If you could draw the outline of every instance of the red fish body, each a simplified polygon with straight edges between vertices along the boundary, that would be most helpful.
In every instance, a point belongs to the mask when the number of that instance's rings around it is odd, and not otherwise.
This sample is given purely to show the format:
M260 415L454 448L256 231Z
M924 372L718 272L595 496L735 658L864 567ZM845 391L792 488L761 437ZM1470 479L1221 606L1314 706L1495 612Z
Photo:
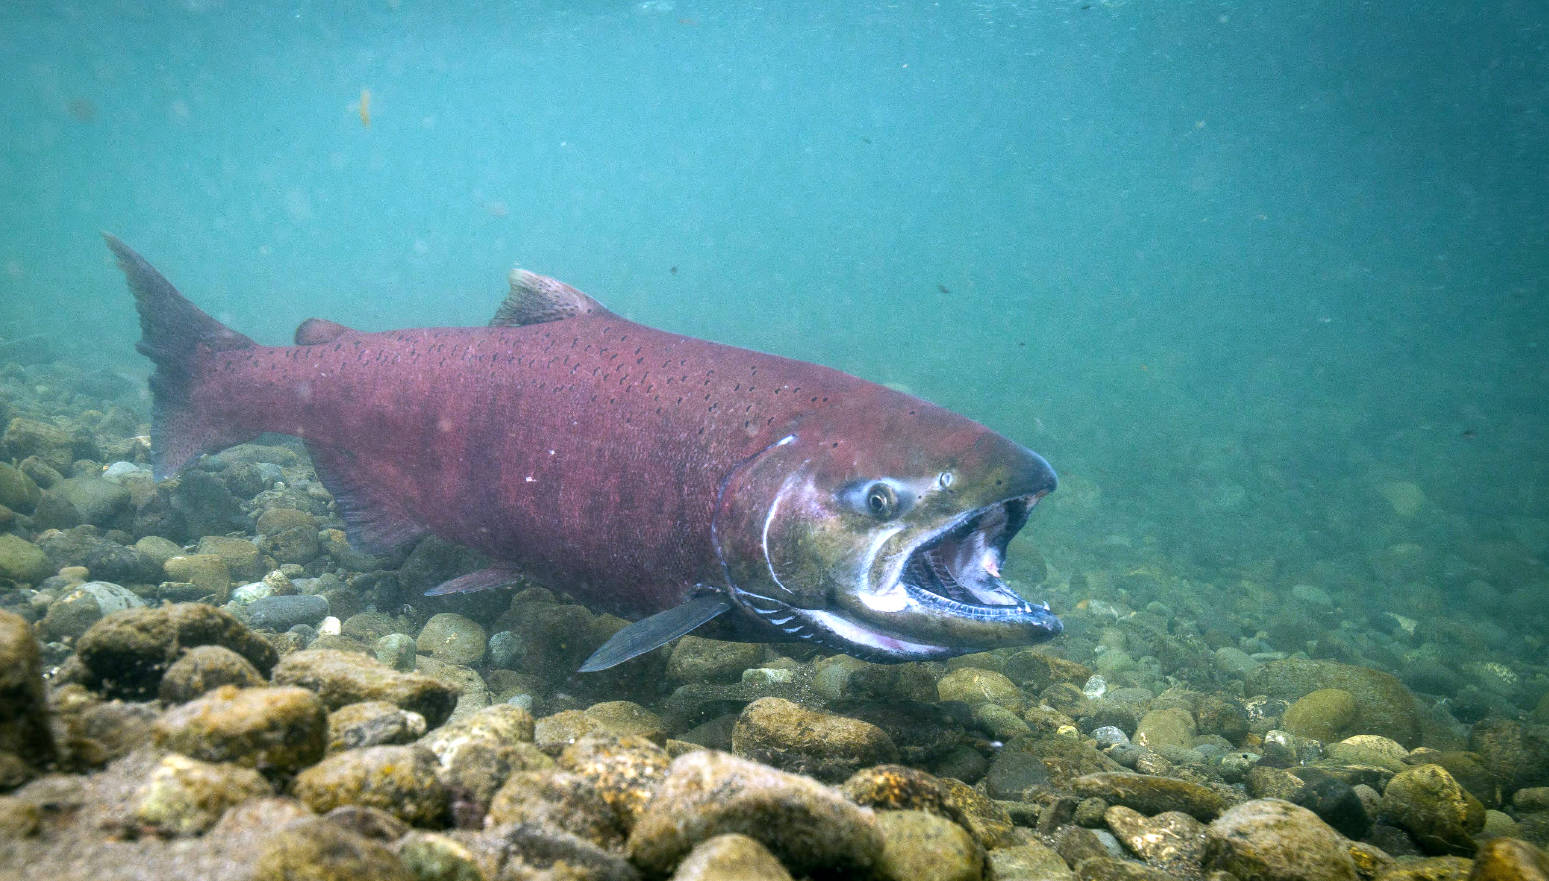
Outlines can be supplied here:
M518 568L596 608L632 618L668 612L699 596L701 604L663 625L682 630L688 619L736 608L751 639L808 638L881 659L903 658L916 645L933 657L981 648L920 640L908 625L872 627L858 645L830 616L855 592L862 615L897 604L905 591L990 610L990 619L1039 611L1016 596L996 597L1000 556L1036 498L1053 489L1054 476L1042 459L979 425L931 404L828 368L664 332L626 321L568 286L526 273L513 273L513 292L491 326L364 333L314 319L299 328L295 347L261 347L198 311L131 250L109 238L137 296L145 334L139 347L156 362L153 440L158 478L175 472L195 457L270 431L302 437L356 544L380 552L429 532L486 553L497 565L442 591L494 587ZM1011 639L1026 642L1052 635L1045 609Z

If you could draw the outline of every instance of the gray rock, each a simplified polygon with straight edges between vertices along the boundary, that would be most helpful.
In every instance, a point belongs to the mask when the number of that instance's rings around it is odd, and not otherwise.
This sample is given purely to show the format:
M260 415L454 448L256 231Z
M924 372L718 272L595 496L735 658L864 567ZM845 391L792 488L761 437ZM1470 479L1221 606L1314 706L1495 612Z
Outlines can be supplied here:
M859 875L870 873L881 858L883 840L876 818L870 810L856 806L834 790L810 779L715 751L695 751L674 760L664 781L629 835L628 850L632 861L648 873L666 875L699 843L720 834L739 833L754 838L771 851L793 874L800 875L818 870Z
M130 493L126 487L97 475L66 478L49 489L44 496L55 496L72 507L79 517L79 522L97 525L107 525L128 508L130 501Z
M59 641L74 641L84 634L91 626L110 613L146 606L145 601L129 589L110 582L92 581L73 588L51 604L40 625L41 634L48 639Z
M123 584L139 583L153 581L159 574L158 567L134 550L104 537L96 527L87 525L45 533L36 543L48 557L50 566L56 571L66 566L85 566L93 578Z
M247 606L247 616L251 627L283 632L298 624L314 625L329 613L329 603L324 597L306 594L259 597Z
M1243 803L1226 811L1207 827L1203 866L1206 871L1217 870L1229 872L1241 881L1357 881L1359 875L1344 839L1309 810L1277 799L1259 799Z

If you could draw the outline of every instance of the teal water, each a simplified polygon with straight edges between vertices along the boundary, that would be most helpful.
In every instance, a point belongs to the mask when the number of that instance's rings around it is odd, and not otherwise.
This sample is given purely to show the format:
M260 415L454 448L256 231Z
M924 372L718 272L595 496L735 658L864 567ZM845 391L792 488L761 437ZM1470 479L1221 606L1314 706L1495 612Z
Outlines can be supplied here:
M487 321L512 262L570 281L631 319L828 364L909 389L988 423L1046 455L1066 480L1031 528L1063 599L1190 600L1266 623L1317 615L1312 631L1367 627L1381 611L1447 624L1458 644L1492 658L1541 663L1549 617L1549 400L1549 206L1549 13L1540 2L1066 2L713 4L689 2L317 3L7 2L0 21L0 337L46 334L68 358L142 374L131 303L96 233L110 229L144 253L205 309L262 342L281 343L310 314L368 329ZM1301 605L1299 583L1333 595L1334 612Z

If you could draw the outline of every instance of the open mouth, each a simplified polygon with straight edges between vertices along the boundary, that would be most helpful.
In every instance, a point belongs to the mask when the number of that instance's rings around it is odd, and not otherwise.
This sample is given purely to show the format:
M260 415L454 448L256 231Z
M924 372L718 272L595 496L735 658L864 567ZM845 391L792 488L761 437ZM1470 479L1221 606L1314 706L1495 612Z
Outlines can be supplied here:
M1013 606L1025 605L1001 580L1000 568L1009 542L1026 523L1035 498L1023 497L1008 500L973 512L922 541L912 549L900 573L899 582L911 594L927 601L937 598L970 606Z
M999 571L1009 542L1025 524L1038 495L1011 498L967 513L916 542L879 590L863 588L852 594L837 598L837 605L827 609L800 609L767 597L742 594L749 608L789 636L813 641L865 660L896 661L942 658L1001 646L1037 643L1061 633L1064 627L1045 605L1029 603L1007 587Z

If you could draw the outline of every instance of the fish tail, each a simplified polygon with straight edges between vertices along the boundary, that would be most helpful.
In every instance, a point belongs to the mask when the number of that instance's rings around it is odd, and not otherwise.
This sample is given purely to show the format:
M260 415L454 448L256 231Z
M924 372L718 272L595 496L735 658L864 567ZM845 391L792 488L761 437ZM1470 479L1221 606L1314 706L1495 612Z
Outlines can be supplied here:
M248 439L250 432L230 425L197 406L195 393L201 381L201 367L211 352L255 347L256 342L230 329L184 298L169 281L132 249L111 234L103 233L106 243L113 252L135 298L143 334L136 349L156 365L149 382L152 393L152 463L157 479L172 475L201 453L217 450Z

